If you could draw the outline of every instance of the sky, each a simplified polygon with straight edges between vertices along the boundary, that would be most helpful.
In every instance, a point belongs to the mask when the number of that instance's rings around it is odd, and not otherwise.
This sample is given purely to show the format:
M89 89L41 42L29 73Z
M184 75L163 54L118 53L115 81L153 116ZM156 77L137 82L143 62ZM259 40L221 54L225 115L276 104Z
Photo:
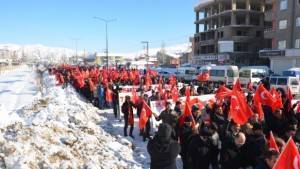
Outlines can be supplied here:
M0 7L0 44L11 43L24 45L29 44L40 44L55 47L64 47L74 49L76 48L76 40L78 50L97 51L103 52L106 48L105 43L105 23L92 18L96 16L107 19L115 19L117 20L108 24L109 52L133 52L143 50L144 46L140 41L150 41L149 48L161 47L163 43L167 46L171 46L177 44L187 43L190 36L193 36L195 29L194 22L195 20L194 7L200 0L2 0Z

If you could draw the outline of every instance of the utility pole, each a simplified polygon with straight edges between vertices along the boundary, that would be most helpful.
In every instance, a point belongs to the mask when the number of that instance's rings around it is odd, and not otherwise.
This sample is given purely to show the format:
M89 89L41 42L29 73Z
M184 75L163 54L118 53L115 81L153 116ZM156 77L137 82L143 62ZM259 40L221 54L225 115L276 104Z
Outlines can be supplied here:
M75 58L77 63L78 61L78 54L77 50L78 46L78 41L81 39L77 38L74 38L72 39L75 43Z
M106 52L105 50L106 56L106 68L108 69L109 62L108 51L108 23L115 21L117 20L115 19L111 19L109 20L98 17L92 17L95 19L105 22L106 36Z
M149 54L149 41L143 41L140 43L145 44L146 44L146 53L147 51L146 55L147 67L148 68Z

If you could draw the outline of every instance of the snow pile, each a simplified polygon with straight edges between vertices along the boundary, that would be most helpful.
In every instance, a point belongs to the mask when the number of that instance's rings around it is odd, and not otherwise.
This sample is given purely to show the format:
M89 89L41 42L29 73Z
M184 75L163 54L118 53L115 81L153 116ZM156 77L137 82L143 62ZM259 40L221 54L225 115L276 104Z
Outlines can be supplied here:
M72 88L67 91L55 86L49 88L49 94L42 99L37 100L17 112L22 120L1 128L0 137L0 168L88 168L119 169L144 168L136 162L133 156L133 146L131 142L125 139L120 139L109 134L100 127L102 121L107 120L96 107L90 104L85 103L76 93Z

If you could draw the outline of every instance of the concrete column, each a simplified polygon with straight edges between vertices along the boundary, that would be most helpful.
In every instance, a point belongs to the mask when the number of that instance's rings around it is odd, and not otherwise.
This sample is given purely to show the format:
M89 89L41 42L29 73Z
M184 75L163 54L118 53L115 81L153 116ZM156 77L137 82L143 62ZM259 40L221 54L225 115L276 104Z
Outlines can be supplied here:
M259 25L260 27L264 27L264 18L265 17L261 16L259 18ZM263 14L262 13L262 15L263 15Z
M246 14L246 25L250 25L250 13L248 11Z
M232 12L231 15L231 25L236 25L236 13Z
M220 13L222 9L222 5L219 1L218 6L218 13Z
M199 11L196 11L196 21L200 20L199 19Z
M246 10L251 10L251 7L250 0L246 0Z
M236 10L236 1L238 0L232 0L232 10Z
M261 1L261 5L260 8L261 12L265 12L265 2L263 1Z
M199 23L197 23L196 26L196 33L199 33Z

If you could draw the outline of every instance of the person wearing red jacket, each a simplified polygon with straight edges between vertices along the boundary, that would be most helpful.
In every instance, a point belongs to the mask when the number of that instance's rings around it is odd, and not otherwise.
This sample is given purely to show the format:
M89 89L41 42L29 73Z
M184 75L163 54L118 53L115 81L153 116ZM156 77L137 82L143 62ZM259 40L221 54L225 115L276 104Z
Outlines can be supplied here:
M124 116L124 124L125 122L124 129L124 135L125 137L129 136L127 134L128 125L130 126L130 130L129 135L130 137L134 138L133 134L134 124L134 119L133 108L135 108L135 106L133 102L131 101L130 96L126 96L125 98L125 102L123 104L121 108L122 110L122 112Z

